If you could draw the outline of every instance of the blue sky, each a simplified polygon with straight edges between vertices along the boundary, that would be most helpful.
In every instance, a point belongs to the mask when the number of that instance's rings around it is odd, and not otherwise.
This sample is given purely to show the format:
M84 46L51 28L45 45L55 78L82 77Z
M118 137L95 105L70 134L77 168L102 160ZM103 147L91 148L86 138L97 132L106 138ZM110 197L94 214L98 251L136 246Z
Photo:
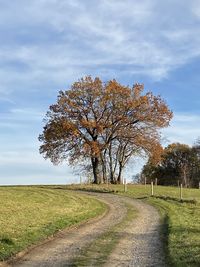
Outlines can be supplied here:
M42 131L43 119L48 107L56 101L57 94L60 89L67 89L72 82L86 75L98 76L105 81L115 78L124 85L131 85L136 82L143 83L146 89L162 96L174 113L174 117L169 128L163 131L164 138L170 142L180 142L192 145L196 138L200 136L200 11L200 1L172 0L165 1L153 0L84 0L60 0L6 1L0 0L0 143L0 184L33 184L79 182L79 177L65 164L58 166L54 166L48 161L44 160L38 151L39 147L38 136ZM136 163L129 167L129 174L138 171L141 162Z

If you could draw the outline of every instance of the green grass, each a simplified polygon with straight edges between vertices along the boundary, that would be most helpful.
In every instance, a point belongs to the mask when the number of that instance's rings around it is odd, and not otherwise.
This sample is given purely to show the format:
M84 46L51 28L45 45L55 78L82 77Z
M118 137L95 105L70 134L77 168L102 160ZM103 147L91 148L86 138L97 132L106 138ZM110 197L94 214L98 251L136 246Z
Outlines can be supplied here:
M74 261L69 265L74 267L83 266L103 266L103 264L105 264L107 259L119 241L120 237L120 233L128 224L131 220L137 216L137 212L131 205L125 204L127 208L127 213L125 217L121 222L116 225L112 227L98 238L95 240L87 247L80 252L80 256L75 259L74 260Z
M79 189L117 193L131 197L142 199L156 206L159 210L161 214L164 227L163 230L166 252L169 262L169 266L184 267L200 267L200 190L196 189L183 189L183 202L179 202L179 190L174 187L163 187L159 186L154 188L155 197L150 197L150 186L128 185L128 192L124 194L124 189L122 185L97 186L93 185L89 186L78 186L69 186L17 187L0 187L0 260L6 259L32 244L36 244L43 239L61 229L65 228L101 214L106 209L104 205L92 198L81 195L73 191L68 191L64 189ZM86 255L79 259L87 262L91 255L98 246L102 254L98 255L103 263L118 240L117 231L112 230L97 239L84 255Z
M66 228L102 214L106 209L106 205L92 198L82 195L75 192L63 190L55 187L54 188L46 187L0 187L0 260L4 260L33 244L36 244L44 239L48 236L52 235L60 229Z
M108 192L116 193L129 196L129 197L142 199L155 206L159 209L163 225L163 236L165 243L165 248L169 266L182 267L200 267L200 189L183 189L183 201L180 203L179 194L179 189L174 187L164 187L160 186L154 187L154 197L150 197L151 193L151 189L149 185L145 186L135 185L128 185L128 192L124 194L124 189L122 185L97 186L93 185L89 186L81 186L85 190L99 191L102 190ZM80 186L73 186L74 189L80 188Z
M189 266L200 267L200 204L196 205L188 203L181 203L176 201L157 199L153 198L148 201L152 204L158 207L162 215L163 221L166 227L165 229L166 237L166 242L165 246L168 257L169 263L173 266L177 266L184 267Z

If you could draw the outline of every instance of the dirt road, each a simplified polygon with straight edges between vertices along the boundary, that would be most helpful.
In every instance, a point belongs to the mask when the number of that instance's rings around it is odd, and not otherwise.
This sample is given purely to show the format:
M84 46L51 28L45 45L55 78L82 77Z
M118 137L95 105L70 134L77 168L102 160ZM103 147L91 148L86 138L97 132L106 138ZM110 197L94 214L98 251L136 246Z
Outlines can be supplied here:
M129 222L127 227L120 232L120 239L117 245L109 256L106 263L104 265L105 267L120 266L149 267L159 267L166 266L164 260L161 241L159 235L159 231L160 225L158 212L151 206L139 200L135 200L124 197L108 194L91 194L109 205L109 211L102 217L83 224L76 228L60 232L56 238L46 243L31 250L20 259L12 263L3 266L28 267L52 267L77 266L79 265L74 265L73 260L80 255L81 251L85 248L92 242L115 225L119 224L124 218L127 212L127 206L125 203L132 205L139 211L137 218ZM89 264L87 265L81 264L78 266L95 266Z

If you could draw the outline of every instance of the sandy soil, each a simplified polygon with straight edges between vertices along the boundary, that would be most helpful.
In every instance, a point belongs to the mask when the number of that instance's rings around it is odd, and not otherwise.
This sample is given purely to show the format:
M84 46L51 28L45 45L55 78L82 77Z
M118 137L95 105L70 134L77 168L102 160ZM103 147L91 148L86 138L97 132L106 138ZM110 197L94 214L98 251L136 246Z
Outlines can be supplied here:
M138 217L129 223L128 227L122 231L119 243L109 257L105 267L120 266L149 267L159 267L166 266L164 260L164 255L162 249L162 245L159 234L160 225L158 212L151 206L139 200L135 200L124 197L108 194L101 194L89 193L109 205L109 211L105 214L97 219L92 220L77 227L71 228L70 230L62 231L53 239L31 250L22 257L18 257L15 261L8 263L0 264L0 266L33 267L50 267L52 266L57 267L72 266L71 264L72 260L80 254L80 250L87 246L98 237L112 227L122 221L126 215L127 209L124 203L127 203L134 206L139 212Z

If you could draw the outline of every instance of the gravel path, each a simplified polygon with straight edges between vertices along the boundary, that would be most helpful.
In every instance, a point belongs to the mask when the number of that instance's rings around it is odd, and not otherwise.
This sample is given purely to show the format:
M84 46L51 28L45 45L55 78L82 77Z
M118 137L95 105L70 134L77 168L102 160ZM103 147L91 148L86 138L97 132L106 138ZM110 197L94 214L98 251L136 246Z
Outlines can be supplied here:
M166 266L164 254L163 249L163 245L161 241L159 232L160 228L159 214L155 208L139 200L131 199L129 198L123 199L125 202L134 206L139 212L138 217L131 222L129 224L123 232L122 238L115 249L110 256L107 262L104 267L128 266L141 267L162 267Z
M73 266L69 263L79 255L82 248L86 247L99 236L110 228L119 223L126 216L127 210L125 203L132 205L139 210L138 217L129 223L128 227L123 230L120 241L112 253L109 257L105 267L120 266L149 267L159 267L166 266L164 262L164 258L162 250L162 245L159 236L159 216L157 211L151 206L141 201L110 194L100 194L90 193L105 203L109 206L109 211L103 216L95 220L95 219L81 225L76 228L60 232L58 236L52 240L31 250L20 259L13 263L2 265L3 266L28 267L60 267Z

